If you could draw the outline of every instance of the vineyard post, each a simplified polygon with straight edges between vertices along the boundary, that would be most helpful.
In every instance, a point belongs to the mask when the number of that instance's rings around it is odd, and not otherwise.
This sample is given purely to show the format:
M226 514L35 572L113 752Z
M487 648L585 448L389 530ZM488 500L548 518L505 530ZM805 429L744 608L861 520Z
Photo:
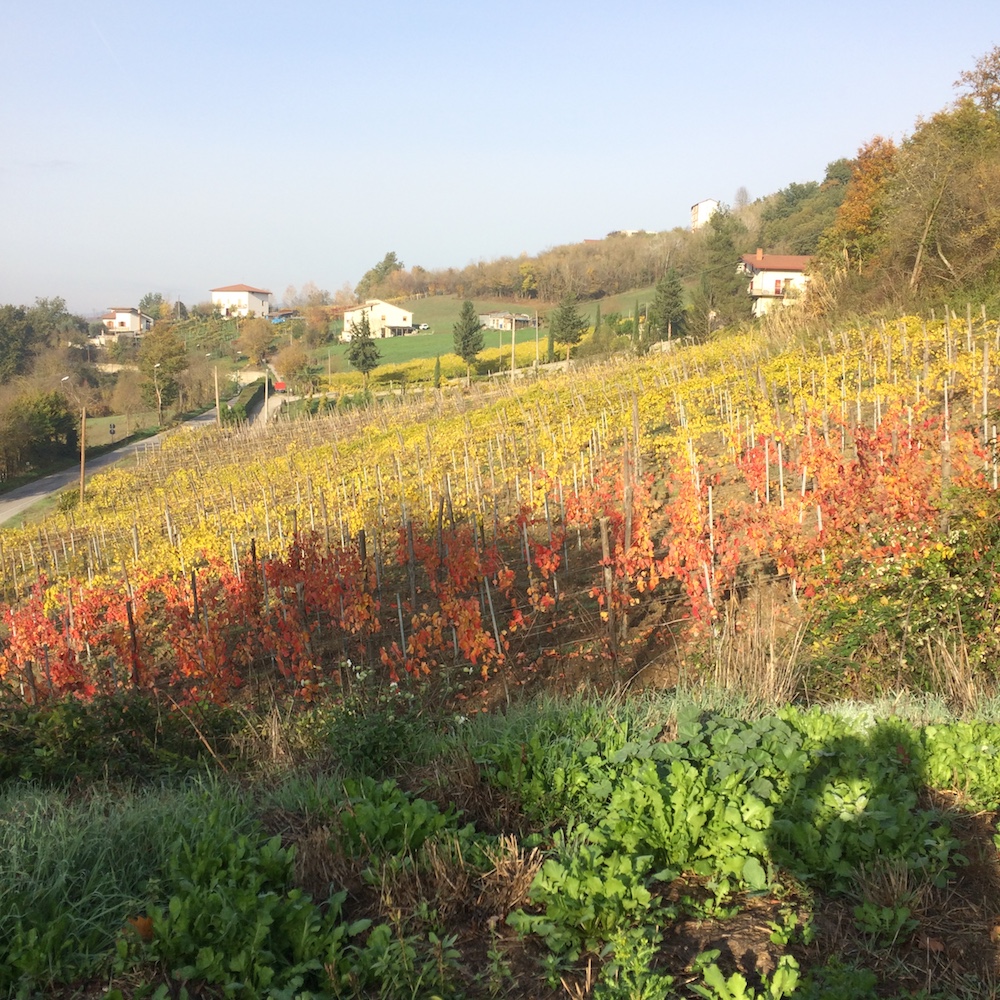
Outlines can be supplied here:
M989 341L984 339L983 344L982 385L982 405L983 427L983 441L985 444L988 440L988 411L989 389L990 366L989 359Z
M198 596L196 571L192 569L190 575L190 579L192 599L193 612L192 616L193 622L196 626L200 623L199 605Z
M125 603L130 637L131 679L134 688L138 688L140 685L138 655L138 641L133 611L133 606L131 598L127 598Z
M407 547L407 567L410 590L411 609L415 612L417 607L414 545L413 524L411 519L408 519L405 524Z
M406 643L401 596L397 591L396 597L398 620L400 632L401 650L401 654L404 658L404 663L406 656Z
M607 609L607 618L612 658L617 664L617 640L613 602L613 570L611 564L611 550L609 534L609 520L607 516L602 516L599 521L601 534L603 573L605 589L605 598Z

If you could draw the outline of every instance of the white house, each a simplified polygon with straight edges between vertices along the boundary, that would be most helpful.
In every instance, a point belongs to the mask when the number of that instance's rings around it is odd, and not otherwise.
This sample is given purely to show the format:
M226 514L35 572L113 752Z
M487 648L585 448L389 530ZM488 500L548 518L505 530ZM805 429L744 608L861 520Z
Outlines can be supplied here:
M217 288L211 290L211 301L216 310L223 316L241 316L268 317L270 313L270 303L272 292L244 284L236 284Z
M742 255L738 270L751 278L748 291L754 300L753 313L755 317L763 316L776 304L788 307L804 293L810 278L805 272L812 257L803 255L765 254L761 248L757 248L756 253Z
M533 326L533 318L526 314L514 314L510 312L496 311L485 314L480 314L478 318L484 329L491 330L509 331L513 329L521 329Z
M719 210L719 201L712 199L705 199L691 206L691 227L692 231L696 231L706 225L711 217Z
M106 332L97 340L103 345L107 343L114 343L120 340L136 340L141 339L142 335L153 327L154 320L134 307L109 307L108 311L100 317Z
M413 332L412 313L384 301L370 298L363 305L345 311L343 339L350 342L352 324L360 325L363 316L367 315L372 337L379 338L401 336Z

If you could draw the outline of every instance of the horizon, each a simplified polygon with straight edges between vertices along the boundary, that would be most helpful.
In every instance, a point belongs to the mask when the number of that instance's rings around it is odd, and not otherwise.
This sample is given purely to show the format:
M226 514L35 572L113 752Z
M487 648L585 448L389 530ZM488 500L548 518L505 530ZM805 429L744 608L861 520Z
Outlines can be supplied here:
M615 10L554 0L534 6L519 0L501 9L471 8L446 0L425 8L390 0L377 7L300 1L279 7L264 2L125 6L117 0L42 0L3 15L9 50L0 73L7 94L6 143L0 162L4 233L0 240L0 302L29 305L37 298L63 297L72 312L90 316L153 291L190 305L208 300L210 288L241 282L269 289L280 301L288 286L351 287L391 249L408 267L449 268L601 237L613 230L689 228L691 205L709 197L730 205L741 187L756 201L790 184L821 180L827 166L878 134L900 141L918 120L954 103L954 81L998 41L982 30L993 6L962 0L942 20L938 7L921 1L901 15L852 2L831 14L809 7L789 19L777 8L748 20L723 3L688 11L642 0Z

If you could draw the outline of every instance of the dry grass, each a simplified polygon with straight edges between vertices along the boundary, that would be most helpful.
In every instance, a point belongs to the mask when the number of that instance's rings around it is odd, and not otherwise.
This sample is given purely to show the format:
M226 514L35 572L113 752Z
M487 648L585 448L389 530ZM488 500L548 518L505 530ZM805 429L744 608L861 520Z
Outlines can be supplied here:
M742 600L734 593L727 604L716 649L712 681L719 690L740 692L750 698L750 705L772 707L790 702L800 690L798 662L805 630L805 622L800 622L794 628L786 622L784 610L776 598L774 588L757 584Z

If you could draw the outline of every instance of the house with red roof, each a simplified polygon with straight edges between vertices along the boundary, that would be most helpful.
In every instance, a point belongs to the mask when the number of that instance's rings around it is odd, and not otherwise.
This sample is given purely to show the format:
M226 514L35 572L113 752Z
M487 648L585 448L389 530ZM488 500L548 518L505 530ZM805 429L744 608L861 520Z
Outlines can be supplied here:
M211 289L211 301L216 310L223 316L241 316L268 317L270 313L271 291L244 284L235 284Z
M750 277L748 292L753 298L753 316L758 317L763 316L775 305L787 306L797 300L804 292L809 280L807 269L812 257L804 255L765 254L761 248L757 248L756 253L742 255L738 270Z
M130 341L137 341L153 327L154 321L151 317L143 313L136 307L112 306L100 318L105 328L105 332L97 339L102 346L108 343L115 343L123 340Z

